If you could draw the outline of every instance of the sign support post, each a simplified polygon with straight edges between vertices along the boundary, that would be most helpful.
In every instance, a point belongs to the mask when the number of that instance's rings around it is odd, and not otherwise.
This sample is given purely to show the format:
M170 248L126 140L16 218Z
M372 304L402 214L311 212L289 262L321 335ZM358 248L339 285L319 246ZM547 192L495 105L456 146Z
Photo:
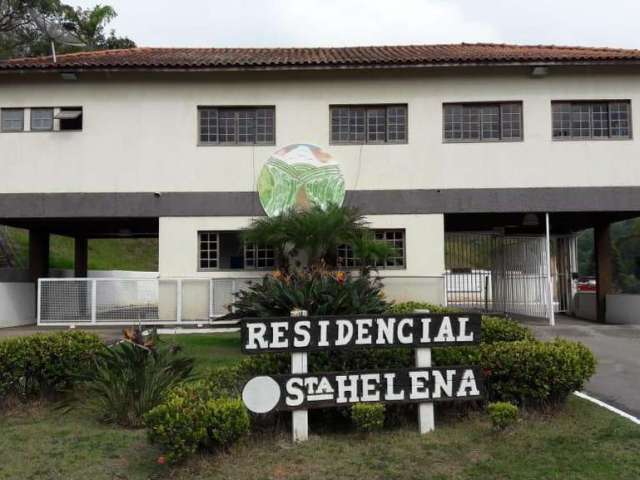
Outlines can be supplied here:
M420 434L425 434L435 430L434 411L434 406L432 402L426 402L418 404L418 423ZM415 348L415 363L416 367L431 367L432 362L431 353L431 348ZM418 310L414 313L422 313L426 314L431 313L427 310Z
M294 410L292 413L292 434L294 442L300 442L308 440L308 410ZM293 352L291 355L291 373L294 374L307 373L308 365L307 366L308 356L307 352ZM294 310L289 314L293 317L304 317L308 316L308 312L305 310Z

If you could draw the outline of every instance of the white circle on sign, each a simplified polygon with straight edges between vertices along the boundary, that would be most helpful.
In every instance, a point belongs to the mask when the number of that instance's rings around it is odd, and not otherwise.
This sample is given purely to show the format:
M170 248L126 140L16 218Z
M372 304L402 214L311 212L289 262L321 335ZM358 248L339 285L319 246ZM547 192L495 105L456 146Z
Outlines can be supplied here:
M243 389L242 398L245 405L249 410L255 413L266 413L272 410L279 402L281 393L279 384L271 377L267 376L259 376L249 380Z

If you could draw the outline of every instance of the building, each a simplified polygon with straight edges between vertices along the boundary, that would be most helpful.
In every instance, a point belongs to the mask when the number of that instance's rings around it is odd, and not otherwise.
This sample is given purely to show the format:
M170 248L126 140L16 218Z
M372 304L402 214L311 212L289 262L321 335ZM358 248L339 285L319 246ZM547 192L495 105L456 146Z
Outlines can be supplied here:
M243 246L236 234L256 216L265 215L255 188L262 168L273 152L289 145L316 144L335 159L343 173L347 203L363 210L380 236L398 247L398 254L383 271L395 296L417 296L436 301L445 299L444 271L449 272L448 292L484 292L483 302L498 302L493 297L517 284L527 292L502 296L504 310L518 311L516 304L529 302L532 280L544 307L547 273L544 235L547 212L552 237L558 240L553 271L557 309L572 310L573 232L595 226L598 257L598 318L603 321L610 278L608 224L638 215L640 208L640 148L634 136L640 91L640 51L573 47L464 44L385 47L252 49L180 49L146 48L59 55L54 63L51 57L0 61L0 159L0 223L30 230L30 282L47 277L48 237L53 233L76 238L76 277L87 276L87 238L159 236L159 274L161 279L242 279L262 274L260 267L271 268L269 251ZM500 245L501 260L471 262L465 248L482 257L482 243L491 242L488 252ZM445 257L445 236L462 245ZM456 281L469 282L472 288L455 287ZM166 283L160 290L177 288Z

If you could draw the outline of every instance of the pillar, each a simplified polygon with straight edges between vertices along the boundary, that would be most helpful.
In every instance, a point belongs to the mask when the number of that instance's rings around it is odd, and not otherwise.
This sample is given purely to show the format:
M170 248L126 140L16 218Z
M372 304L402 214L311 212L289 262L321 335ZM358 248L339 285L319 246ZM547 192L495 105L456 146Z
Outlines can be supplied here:
M599 323L606 323L606 295L611 292L613 278L612 249L610 235L610 222L596 226L594 229L594 244L596 271L596 297L597 313L596 318Z
M37 283L38 278L47 277L49 273L49 242L50 236L47 230L33 229L29 231L29 265L31 280L35 283Z
M88 275L88 239L85 237L74 237L74 277L79 278L86 278Z

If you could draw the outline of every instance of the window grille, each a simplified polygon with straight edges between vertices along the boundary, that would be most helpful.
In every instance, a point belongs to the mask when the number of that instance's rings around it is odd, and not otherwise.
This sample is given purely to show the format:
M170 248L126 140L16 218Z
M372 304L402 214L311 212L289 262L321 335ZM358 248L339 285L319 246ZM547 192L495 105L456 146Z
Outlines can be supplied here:
M208 145L273 145L275 141L275 107L246 107L240 108L218 107L201 107L198 109L199 115L199 139L201 144Z
M407 105L375 105L373 106L330 106L330 128L331 144L372 144L395 143L407 143Z
M522 103L516 102L481 104L477 103L459 104L444 104L443 109L443 131L444 140L448 142L510 141L522 140Z
M622 139L631 138L631 108L630 101L599 101L597 102L552 102L552 135L554 139L574 139L578 140L593 139Z

